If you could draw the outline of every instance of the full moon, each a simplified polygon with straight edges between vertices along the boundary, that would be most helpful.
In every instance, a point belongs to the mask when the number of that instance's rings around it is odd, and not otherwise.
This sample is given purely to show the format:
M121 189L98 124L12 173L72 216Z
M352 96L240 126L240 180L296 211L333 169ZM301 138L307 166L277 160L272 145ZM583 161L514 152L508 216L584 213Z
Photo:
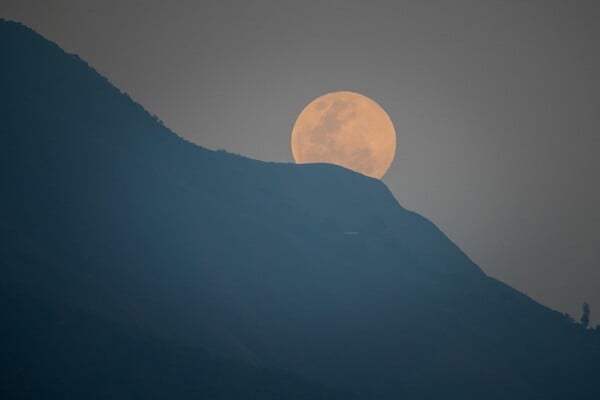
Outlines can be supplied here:
M293 157L296 163L329 163L336 164L374 178L382 178L389 168L395 156L396 142L396 135L392 121L382 107L370 98L354 92L340 91L325 94L315 99L306 106L299 115L292 129L291 146Z

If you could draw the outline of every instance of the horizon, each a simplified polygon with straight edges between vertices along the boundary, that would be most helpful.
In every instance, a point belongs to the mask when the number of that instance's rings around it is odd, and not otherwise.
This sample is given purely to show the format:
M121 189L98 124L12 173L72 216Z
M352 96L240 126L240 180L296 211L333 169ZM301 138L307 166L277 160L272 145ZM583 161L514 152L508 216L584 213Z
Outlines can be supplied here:
M0 48L4 55L0 68L2 124L0 167L2 186L7 190L0 207L0 262L3 270L0 348L2 392L10 398L68 397L241 398L352 399L438 398L597 399L597 361L600 354L600 325L595 324L593 300L573 312L555 307L492 273L437 220L403 202L395 192L398 158L383 180L368 176L382 159L389 161L391 143L406 151L406 133L394 118L398 109L356 93L331 93L306 106L287 136L297 163L267 160L230 150L213 150L181 134L85 59L24 23L5 20L0 10ZM553 282L541 280L541 273L527 279L550 290L575 271L564 266ZM466 218L458 228L474 230L473 219L485 208L463 205ZM561 210L554 210L552 222L570 241L574 225L560 226ZM507 249L497 228L481 239ZM277 154L278 139L273 137L261 146L268 154ZM264 108L257 118L278 120L265 104L254 102ZM521 243L528 256L536 240ZM456 194L434 200L450 205ZM512 234L509 222L499 227ZM234 117L229 123L244 124Z

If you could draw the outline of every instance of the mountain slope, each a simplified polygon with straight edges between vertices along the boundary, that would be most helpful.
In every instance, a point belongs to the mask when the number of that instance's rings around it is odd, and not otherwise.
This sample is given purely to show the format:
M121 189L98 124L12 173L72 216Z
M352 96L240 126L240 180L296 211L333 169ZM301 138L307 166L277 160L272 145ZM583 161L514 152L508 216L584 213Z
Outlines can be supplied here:
M4 231L3 266L7 287L20 287L24 296L47 299L166 341L263 366L287 370L328 385L344 388L375 398L514 398L595 398L600 390L591 383L598 372L599 338L485 274L441 232L424 218L401 207L381 182L331 165L290 165L260 162L221 152L207 150L180 139L84 63L20 25L3 21L0 25L1 89L0 185L7 190L0 201L0 225ZM22 260L33 254L43 261L28 269Z
M249 398L266 399L345 399L354 397L344 391L335 391L290 374L218 358L197 347L180 345L143 330L127 302L116 297L118 293L102 286L111 284L108 270L102 279L94 280L95 267L106 266L97 250L108 243L99 237L87 237L97 252L76 244L78 233L110 235L105 226L85 227L93 220L100 221L101 215L88 214L97 203L90 197L93 183L84 180L107 172L99 158L108 154L95 153L93 140L101 142L107 138L86 136L94 123L75 120L86 115L119 116L119 109L125 104L124 114L130 113L142 123L138 130L156 126L156 122L129 100L119 101L122 95L80 61L65 55L54 46L21 25L0 20L0 48L2 55L0 86L2 123L0 141L1 182L4 188L0 202L0 264L2 275L0 285L0 398L53 398L170 399L174 398L231 399ZM115 108L94 111L95 102L90 99L80 110L77 98L84 100L97 89L100 98L107 93L106 104L115 102ZM75 81L80 90L72 98L62 94L61 79L55 79L57 74ZM128 139L100 148L116 156ZM98 125L94 128L109 132L123 132L107 118L107 126ZM64 65L63 58L71 68L44 72ZM23 149L31 154L23 159ZM70 135L82 129L83 135ZM92 88L85 85L90 77Z

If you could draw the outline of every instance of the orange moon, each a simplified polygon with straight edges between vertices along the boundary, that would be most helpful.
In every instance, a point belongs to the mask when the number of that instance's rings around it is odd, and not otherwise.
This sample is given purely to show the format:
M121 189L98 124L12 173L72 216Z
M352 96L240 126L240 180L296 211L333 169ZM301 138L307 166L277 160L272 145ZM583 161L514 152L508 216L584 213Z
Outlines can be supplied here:
M395 156L396 144L396 134L392 121L380 105L364 95L347 91L327 93L315 99L306 106L299 115L292 129L291 146L293 157L296 163L329 163L336 164L374 178L382 178L389 168Z

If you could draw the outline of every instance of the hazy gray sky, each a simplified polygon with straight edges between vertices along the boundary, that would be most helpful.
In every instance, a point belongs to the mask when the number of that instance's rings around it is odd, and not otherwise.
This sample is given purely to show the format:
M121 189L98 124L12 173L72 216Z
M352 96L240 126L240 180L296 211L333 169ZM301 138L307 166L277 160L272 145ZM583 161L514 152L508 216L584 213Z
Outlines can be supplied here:
M398 136L396 159L384 180L401 204L430 218L489 274L497 277L543 303L579 317L582 301L591 302L593 322L600 320L600 176L600 10L595 1L328 1L57 1L3 0L0 4L0 17L22 21L70 52L78 54L182 136L208 148L219 148L264 160L291 162L290 133L296 116L308 102L327 91L348 90L363 93L383 106L394 122Z

